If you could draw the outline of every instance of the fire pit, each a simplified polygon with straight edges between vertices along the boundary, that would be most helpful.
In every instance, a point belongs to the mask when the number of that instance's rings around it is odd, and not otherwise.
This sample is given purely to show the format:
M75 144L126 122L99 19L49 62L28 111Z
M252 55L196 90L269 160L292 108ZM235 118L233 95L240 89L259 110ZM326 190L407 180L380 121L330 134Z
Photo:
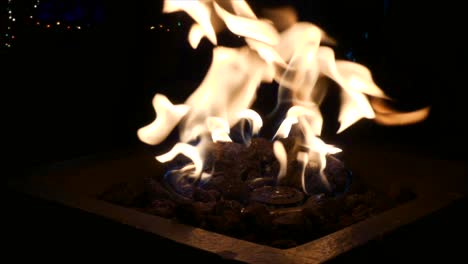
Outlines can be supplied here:
M170 150L156 155L156 160L166 165L165 170L146 180L145 191L137 193L128 185L116 185L99 196L103 200L141 210L147 213L168 218L176 218L179 222L256 243L284 249L298 246L382 212L414 198L412 191L369 189L359 181L359 176L353 176L343 163L332 155L340 153L341 149L324 141L322 135L323 118L321 105L328 92L322 81L326 79L334 81L340 89L339 134L363 118L372 119L387 125L403 125L426 119L429 108L403 114L390 107L390 98L376 84L369 69L359 63L337 59L333 50L334 40L320 28L312 23L296 21L294 13L288 12L285 18L282 12L270 14L269 21L259 18L245 1L179 1L165 0L163 9L165 13L184 11L196 21L188 34L188 41L193 49L197 49L201 40L206 37L214 46L211 66L197 89L181 104L174 104L164 94L156 94L152 100L157 119L138 130L138 138L146 144L155 146L165 142L174 129L179 129L179 139ZM276 106L265 119L252 107L261 83L278 83L278 98ZM246 44L240 47L218 46L217 33L223 30L234 34ZM279 20L289 22L278 27Z
M242 240L172 221L168 219L104 201L100 198L103 193L120 184L129 186L129 195L140 192L145 189L144 179L164 172L164 168L154 161L152 153L140 149L100 155L69 161L39 170L26 180L22 179L15 183L14 187L28 194L92 213L204 251L215 253L225 258L252 263L270 263L272 259L282 263L309 263L324 262L365 243L371 240L377 239L398 228L428 215L448 205L460 197L464 191L456 180L456 175L466 173L466 165L455 162L431 159L403 153L396 153L388 150L362 147L360 149L347 151L348 156L343 157L348 167L360 175L362 181L368 184L370 189L385 190L387 186L395 184L408 187L417 195L413 200L351 225L345 228L289 249L280 249ZM439 178L445 178L442 183Z
M321 183L318 170L309 167L306 173L307 178L316 180L301 182L301 166L294 162L288 164L289 177L283 179L279 185L275 177L280 167L273 154L273 144L266 139L254 138L248 147L234 143L215 143L210 146L212 155L208 159L212 160L213 166L205 169L214 172L208 181L187 176L190 170L166 169L166 174L157 174L144 180L144 191L138 191L129 184L118 184L105 191L100 197L104 201L131 208L222 234L256 243L283 249L295 247L325 235L344 228L352 224L414 199L415 195L411 191L399 187L395 184L383 192L369 188L347 170L342 162L331 156L327 156L327 167L324 172L327 177L328 187ZM186 167L182 159L171 162L166 168ZM296 155L293 150L288 156Z

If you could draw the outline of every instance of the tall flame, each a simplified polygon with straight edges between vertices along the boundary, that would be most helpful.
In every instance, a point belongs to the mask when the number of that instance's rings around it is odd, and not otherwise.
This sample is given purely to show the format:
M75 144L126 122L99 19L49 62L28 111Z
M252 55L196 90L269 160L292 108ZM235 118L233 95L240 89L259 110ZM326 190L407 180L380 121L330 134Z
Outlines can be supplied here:
M297 154L296 160L303 164L302 177L302 185L305 193L305 168L310 165L318 166L323 183L327 186L327 181L323 172L326 165L326 155L338 153L341 149L327 144L320 139L323 121L319 106L327 90L318 83L323 78L333 79L341 88L341 106L339 116L340 127L338 134L363 118L373 119L382 124L397 125L417 122L427 117L430 108L423 109L410 113L397 112L384 103L388 98L373 80L370 70L363 65L353 62L335 59L334 50L321 44L334 44L334 40L316 25L306 22L296 22L295 12L286 12L287 18L279 17L282 13L268 12L270 20L259 19L245 0L216 1L212 0L165 0L163 13L184 11L195 20L188 35L188 41L195 50L204 36L215 45L211 65L203 81L182 105L173 105L165 96L157 94L152 101L157 115L153 123L138 130L138 137L145 143L155 145L161 143L176 126L180 126L180 140L171 151L156 158L161 162L168 162L181 153L192 160L193 175L201 177L207 142L231 142L230 129L242 119L250 122L253 135L258 133L263 124L261 117L251 107L256 97L257 89L262 82L277 82L279 86L278 104L287 103L291 104L286 116L276 132L274 139L288 137L293 126L297 126L302 135L300 144L304 149ZM245 39L247 45L240 48L232 48L217 46L216 27L212 19L221 20L229 31ZM287 157L285 148L280 141L274 141L274 153L280 164L278 180L287 176ZM274 23L283 25L280 33Z
M280 166L280 168L277 177L277 181L280 182L286 176L287 170L287 154L286 149L285 149L283 144L279 141L275 141L273 145L273 149L275 156L279 162Z

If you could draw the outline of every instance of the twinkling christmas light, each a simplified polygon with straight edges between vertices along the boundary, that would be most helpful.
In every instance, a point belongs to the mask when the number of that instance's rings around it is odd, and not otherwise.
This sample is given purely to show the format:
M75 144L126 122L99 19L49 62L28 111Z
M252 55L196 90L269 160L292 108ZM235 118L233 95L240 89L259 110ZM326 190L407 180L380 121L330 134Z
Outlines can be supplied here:
M0 40L2 40L2 46L8 48L12 47L12 43L15 38L15 36L12 30L14 22L16 21L15 15L13 11L13 5L12 0L8 0L6 11L7 11L7 15L8 19L7 21L6 30L1 37Z
M18 17L15 8L15 2L12 0L8 0L6 8L6 24L3 28L3 25L0 25L0 47L11 48L16 37L15 29L15 25L18 19L22 19L22 17ZM40 3L40 0L36 0L33 5L33 9L37 9ZM30 15L29 18L34 19L34 15Z
M167 32L176 31L182 28L183 23L179 21L174 25L167 25L161 24L148 26L151 31L156 31Z
M55 30L60 32L67 31L83 31L103 22L105 18L104 3L100 0L93 1L91 0L78 0L69 5L61 5L61 1L43 0L31 0L29 5L25 6L14 0L7 0L7 5L2 6L2 10L0 10L0 48L11 48L16 39L21 39L22 35L18 30L17 22L19 23L44 30ZM175 32L186 29L183 22L179 21L175 21L170 23L148 25L147 28L152 31L156 31L168 33Z
M42 0L41 6L39 6L39 1L34 5L35 11L35 14L29 18L32 19L31 25L35 25L37 27L48 30L57 30L61 31L63 30L67 31L87 29L95 25L103 22L104 16L104 3L99 0L95 1L89 0L77 0L70 4L63 4L59 1L49 0Z

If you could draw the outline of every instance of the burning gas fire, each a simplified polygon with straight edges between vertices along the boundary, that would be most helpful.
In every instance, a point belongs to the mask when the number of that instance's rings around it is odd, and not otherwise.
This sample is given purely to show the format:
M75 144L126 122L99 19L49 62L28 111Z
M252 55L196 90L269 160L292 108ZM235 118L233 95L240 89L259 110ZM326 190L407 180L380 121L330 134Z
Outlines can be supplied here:
M323 183L327 185L326 178L323 174L326 164L326 155L339 153L341 149L325 143L320 137L323 120L319 107L326 90L318 84L320 78L330 78L341 87L341 105L339 116L340 127L338 134L363 118L374 119L381 124L396 125L412 123L425 119L429 112L429 108L409 113L400 113L387 106L384 101L389 99L381 89L376 85L368 68L358 63L336 59L333 49L322 44L333 44L333 40L321 29L312 23L304 22L297 22L295 16L281 17L280 13L271 12L269 20L258 18L246 1L240 0L223 1L207 0L165 0L163 13L182 11L191 16L195 21L188 35L188 41L195 50L202 38L206 38L215 45L211 67L200 85L182 105L173 105L168 98L161 94L156 94L153 100L157 118L150 124L138 130L138 136L141 141L151 145L161 144L177 125L180 129L180 141L168 153L155 157L160 162L168 162L181 153L193 162L182 170L190 170L189 177L209 179L209 175L203 171L208 142L231 142L230 129L239 122L249 122L252 134L257 134L263 124L261 116L250 108L255 100L258 87L264 82L270 83L276 81L279 85L278 105L287 101L291 106L274 137L274 153L280 165L277 181L287 176L287 157L285 148L279 139L288 137L293 126L300 130L303 149L297 155L297 161L303 166L302 181L303 190L307 193L304 183L305 171L306 166L318 166ZM240 48L218 47L216 33L223 24L233 33L245 39L246 46Z

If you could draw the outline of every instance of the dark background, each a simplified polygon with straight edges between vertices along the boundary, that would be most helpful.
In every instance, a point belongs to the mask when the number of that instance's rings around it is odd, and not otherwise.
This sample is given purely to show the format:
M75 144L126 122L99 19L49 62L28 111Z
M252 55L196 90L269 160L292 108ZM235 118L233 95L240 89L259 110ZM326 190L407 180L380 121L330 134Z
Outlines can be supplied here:
M76 1L44 0L37 9L32 9L33 1L13 1L17 20L13 27L16 37L11 48L2 48L0 52L2 85L5 140L14 145L8 155L24 167L140 144L136 137L136 130L154 118L151 100L156 91L165 94L175 102L182 102L196 87L208 68L211 58L211 46L205 39L198 50L192 50L185 40L192 20L183 13L161 15L162 1L141 1L137 3L106 1ZM353 59L368 66L372 71L376 82L405 109L409 110L432 104L433 110L428 120L416 126L400 127L382 127L364 120L338 137L348 141L348 134L352 134L353 140L361 138L411 146L415 149L450 158L460 158L464 156L463 146L467 143L463 121L465 117L465 52L461 19L457 6L446 3L360 0L356 1L274 1L253 1L252 6L259 9L264 6L291 4L297 8L300 19L316 23L339 41L336 50L338 57ZM268 99L255 105L274 105L274 95L266 89L259 89ZM68 18L70 26L81 25L81 30L67 30L54 24L61 19L63 26ZM2 21L6 21L6 12L1 12ZM166 27L159 31L158 24L162 24Z
M182 102L197 86L209 66L211 46L205 39L198 50L192 50L185 40L192 20L184 14L161 15L162 1L77 1L43 0L37 9L32 8L35 1L13 1L16 19L12 29L16 35L11 48L0 47L0 77L5 155L7 159L5 171L12 171L7 175L14 176L35 167L86 155L143 145L136 138L136 130L149 122L155 117L150 101L156 92L165 94L175 102ZM431 116L422 123L405 127L383 127L366 120L360 122L340 136L334 136L328 131L329 137L336 142L349 142L376 145L398 145L410 151L443 159L466 160L467 131L464 127L466 116L466 47L463 10L459 5L445 1L402 1L392 0L324 1L305 0L301 1L251 1L254 7L290 4L297 8L300 19L316 23L338 40L337 56L355 60L368 66L373 72L375 81L391 96L397 100L399 108L411 110L428 105L432 106ZM7 3L3 0L0 15L0 31L4 30L8 22L5 10ZM259 89L267 100L263 106L274 105L274 91ZM21 217L37 217L41 212L29 211ZM60 226L55 218L53 222L61 231L66 230L66 226ZM59 219L71 222L63 213ZM55 26L57 21L62 21L62 26ZM219 37L228 40L230 35ZM64 25L72 25L70 31ZM73 235L81 237L77 230ZM255 107L262 108L262 102ZM52 219L37 220L47 222ZM58 238L65 239L63 234Z

